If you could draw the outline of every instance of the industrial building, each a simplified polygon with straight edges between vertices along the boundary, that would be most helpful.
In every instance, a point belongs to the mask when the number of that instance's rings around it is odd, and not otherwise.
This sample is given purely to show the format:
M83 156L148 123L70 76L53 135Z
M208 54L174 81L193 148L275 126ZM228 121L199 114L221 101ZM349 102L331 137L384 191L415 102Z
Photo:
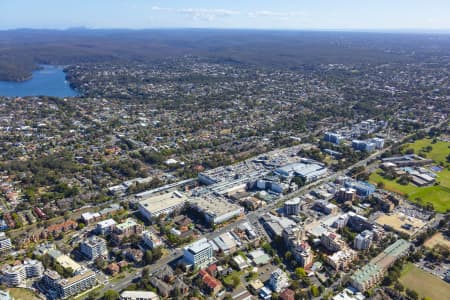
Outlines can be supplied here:
M225 199L221 197L216 197L212 195L205 195L200 197L193 197L189 199L190 206L203 214L207 222L213 225L222 223L227 221L235 217L238 217L244 214L244 208L238 205L229 202Z
M146 219L150 221L162 214L166 215L171 213L177 209L179 209L183 207L187 199L185 195L177 191L172 191L174 192L165 193L153 196L139 201L138 206L139 211Z

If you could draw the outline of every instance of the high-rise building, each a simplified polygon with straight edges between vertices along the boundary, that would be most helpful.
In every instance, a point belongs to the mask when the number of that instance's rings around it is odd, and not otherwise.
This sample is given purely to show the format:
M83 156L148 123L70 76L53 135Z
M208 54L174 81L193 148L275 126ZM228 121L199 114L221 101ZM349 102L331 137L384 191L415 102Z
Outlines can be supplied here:
M284 203L284 210L286 215L298 215L300 211L300 200L299 198L295 198L290 200L289 200Z
M8 238L4 232L0 232L0 253L4 253L9 252L12 248L12 244L10 238Z
M332 232L326 232L321 235L321 244L328 250L332 252L335 252L341 250L346 247L346 243L344 242L339 234Z
M206 266L210 263L213 256L213 250L211 245L206 238L203 238L189 245L184 248L184 258L186 262L195 266L196 267L202 267Z
M96 228L96 233L102 235L106 235L112 233L115 228L117 223L112 219L108 219L97 223Z
M328 132L327 131L324 135L324 141L325 141L336 144L340 144L343 138L342 136L336 133Z
M29 259L20 264L13 266L9 266L3 270L3 281L6 285L11 286L18 286L24 283L25 279L30 278L37 277L37 278L42 276L44 268L41 262L36 260L31 260Z
M370 248L373 238L373 232L372 232L368 230L364 230L364 231L360 233L355 237L354 242L354 248L357 250L366 250Z
M95 286L96 282L96 278L94 272L90 270L86 270L79 274L69 278L62 278L57 272L47 270L44 274L43 280L46 285L51 292L55 294L54 296L58 298L67 298L78 294Z
M96 257L104 256L108 254L107 246L106 245L106 241L102 238L95 236L91 236L80 244L80 250L85 256L91 260L98 258Z

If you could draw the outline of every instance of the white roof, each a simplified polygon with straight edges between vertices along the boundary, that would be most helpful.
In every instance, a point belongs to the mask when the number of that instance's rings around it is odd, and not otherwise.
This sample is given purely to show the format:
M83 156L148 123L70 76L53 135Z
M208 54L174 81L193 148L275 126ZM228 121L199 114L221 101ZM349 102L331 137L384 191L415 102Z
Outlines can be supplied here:
M104 227L109 227L115 225L116 225L116 221L112 219L108 219L100 222L98 222L97 226Z
M189 252L198 253L210 247L211 247L206 238L203 238L185 247L185 249L191 251Z
M125 291L121 293L121 298L143 299L152 299L150 300L156 299L154 300L159 299L159 296L153 292L149 291Z
M147 198L139 202L139 205L151 213L153 213L183 204L187 199L187 197L179 192L175 191L176 192L166 193Z

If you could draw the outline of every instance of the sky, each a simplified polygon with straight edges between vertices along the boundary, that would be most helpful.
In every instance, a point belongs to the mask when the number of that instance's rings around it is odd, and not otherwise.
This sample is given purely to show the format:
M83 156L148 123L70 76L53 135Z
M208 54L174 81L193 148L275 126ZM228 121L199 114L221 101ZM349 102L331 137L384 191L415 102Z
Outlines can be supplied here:
M0 30L20 28L36 28L63 29L75 27L100 28L128 28L132 29L155 28L230 28L268 29L349 30L450 30L450 0L183 0L166 0L162 1L144 0L0 0Z

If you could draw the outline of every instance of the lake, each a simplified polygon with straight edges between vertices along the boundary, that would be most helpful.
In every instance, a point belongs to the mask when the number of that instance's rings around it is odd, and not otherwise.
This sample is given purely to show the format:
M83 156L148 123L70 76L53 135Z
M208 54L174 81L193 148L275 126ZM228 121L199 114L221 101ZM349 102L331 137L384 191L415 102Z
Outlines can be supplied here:
M0 96L16 97L17 96L21 97L28 96L47 96L64 97L77 96L78 94L75 90L71 88L69 82L66 81L65 74L62 67L57 66L43 65L42 69L34 71L31 79L23 82L0 81Z

